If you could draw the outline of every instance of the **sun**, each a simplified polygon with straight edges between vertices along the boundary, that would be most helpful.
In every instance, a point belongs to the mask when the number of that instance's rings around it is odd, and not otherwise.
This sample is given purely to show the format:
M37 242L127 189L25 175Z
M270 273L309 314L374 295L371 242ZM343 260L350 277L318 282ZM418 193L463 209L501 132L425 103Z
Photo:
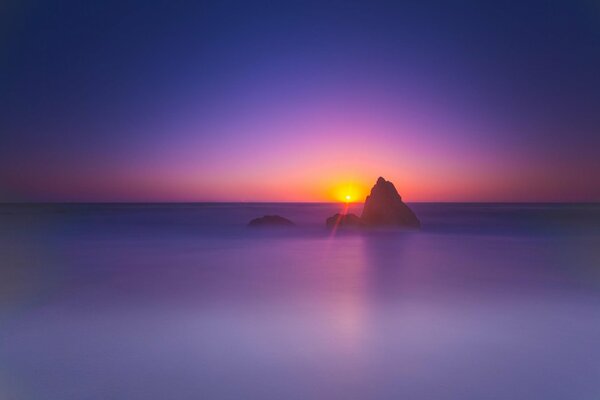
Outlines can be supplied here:
M365 187L361 183L351 182L343 182L332 186L329 192L329 198L334 201L349 204L349 203L360 202L360 199L365 195L366 191Z

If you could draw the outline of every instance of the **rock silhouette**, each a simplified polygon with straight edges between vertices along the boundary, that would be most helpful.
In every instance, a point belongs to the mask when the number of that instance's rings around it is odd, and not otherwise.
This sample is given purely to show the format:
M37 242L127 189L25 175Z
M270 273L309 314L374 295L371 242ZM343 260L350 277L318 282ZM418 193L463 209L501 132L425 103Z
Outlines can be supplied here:
M376 183L371 190L370 195L366 198L364 207L360 218L363 223L368 226L399 226L417 228L421 226L420 222L413 212L402 200L392 182L388 181L381 177L379 177Z
M392 226L412 228L420 228L421 225L419 220L413 212L402 200L392 182L387 181L380 176L365 201L364 207L360 218L353 214L336 214L325 221L328 228L339 227L365 227Z
M270 226L275 227L294 226L295 224L287 218L282 217L278 215L265 215L265 216L253 219L248 224L248 226L253 227L266 227Z
M327 228L332 228L336 226L341 227L359 227L363 226L363 222L361 220L357 215L353 214L342 214L338 213L333 216L326 219L326 224Z

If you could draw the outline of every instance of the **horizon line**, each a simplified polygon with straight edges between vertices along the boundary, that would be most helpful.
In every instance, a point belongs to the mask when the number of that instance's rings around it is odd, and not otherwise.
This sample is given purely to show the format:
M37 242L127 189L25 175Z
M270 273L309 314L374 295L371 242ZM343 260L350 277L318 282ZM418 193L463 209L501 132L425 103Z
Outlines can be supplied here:
M65 205L88 204L96 204L100 205L105 204L136 205L151 204L346 204L345 202L337 201L70 201L0 201L0 206L13 205ZM403 201L408 204L600 204L600 200L586 201L555 201L551 200L537 201ZM349 205L364 205L364 202L350 202Z

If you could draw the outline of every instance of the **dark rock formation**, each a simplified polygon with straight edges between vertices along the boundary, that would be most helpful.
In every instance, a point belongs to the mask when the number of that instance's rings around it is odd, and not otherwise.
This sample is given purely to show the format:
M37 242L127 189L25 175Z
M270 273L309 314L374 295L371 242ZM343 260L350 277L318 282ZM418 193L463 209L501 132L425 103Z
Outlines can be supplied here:
M417 228L421 226L420 222L414 213L407 205L403 203L401 198L393 184L380 176L372 189L369 196L367 196L360 220L367 226L399 226Z
M364 225L361 220L357 215L353 214L340 214L338 213L331 217L327 218L326 223L327 228L334 228L335 226L340 227L360 227Z
M285 218L278 215L267 215L262 217L251 220L248 224L248 226L253 227L266 227L268 226L275 227L294 226L295 224L290 220Z

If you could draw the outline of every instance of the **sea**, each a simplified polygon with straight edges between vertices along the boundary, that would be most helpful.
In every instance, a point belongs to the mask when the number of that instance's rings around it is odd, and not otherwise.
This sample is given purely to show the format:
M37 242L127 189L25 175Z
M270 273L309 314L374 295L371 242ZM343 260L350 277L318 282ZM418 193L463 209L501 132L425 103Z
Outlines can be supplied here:
M342 210L344 205L325 203L180 203L170 204L0 204L0 399L54 400L157 399L411 399L600 400L600 204L409 203L423 224L420 230L384 229L327 230L324 219ZM252 218L275 214L291 219L295 227L255 229L246 226ZM352 204L349 211L359 214L363 204Z

